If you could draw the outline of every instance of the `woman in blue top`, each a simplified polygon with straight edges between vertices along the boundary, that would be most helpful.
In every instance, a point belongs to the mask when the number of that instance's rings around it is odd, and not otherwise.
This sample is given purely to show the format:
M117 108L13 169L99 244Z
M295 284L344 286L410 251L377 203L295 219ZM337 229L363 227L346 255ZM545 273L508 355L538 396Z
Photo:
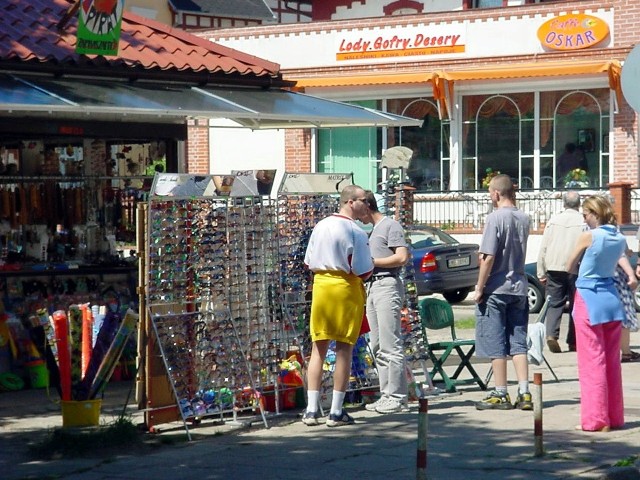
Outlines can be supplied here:
M576 334L578 371L581 393L581 425L576 428L586 431L608 431L612 428L621 428L624 423L620 352L621 321L624 317L624 308L613 282L615 267L626 248L626 240L617 228L615 215L609 201L603 196L591 196L583 202L582 207L584 218L590 230L581 234L567 266L573 273L580 261L573 312Z

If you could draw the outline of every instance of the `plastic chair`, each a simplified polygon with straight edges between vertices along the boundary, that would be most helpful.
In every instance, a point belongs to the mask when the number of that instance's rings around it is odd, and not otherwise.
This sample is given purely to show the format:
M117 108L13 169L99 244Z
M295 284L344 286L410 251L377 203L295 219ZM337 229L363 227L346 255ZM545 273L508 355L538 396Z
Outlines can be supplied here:
M475 350L475 339L458 339L455 331L453 310L448 302L435 298L428 297L419 302L419 311L424 338L428 346L427 350L429 358L433 364L433 368L429 374L432 379L439 374L445 384L445 391L455 393L457 384L464 384L477 383L482 390L486 390L486 386L471 364L471 358ZM427 339L426 329L439 330L449 328L451 335L451 340L430 343ZM444 367L447 360L455 350L459 358L459 364L452 375L447 374ZM465 369L470 373L472 378L466 379L457 378ZM442 352L439 357L436 352Z

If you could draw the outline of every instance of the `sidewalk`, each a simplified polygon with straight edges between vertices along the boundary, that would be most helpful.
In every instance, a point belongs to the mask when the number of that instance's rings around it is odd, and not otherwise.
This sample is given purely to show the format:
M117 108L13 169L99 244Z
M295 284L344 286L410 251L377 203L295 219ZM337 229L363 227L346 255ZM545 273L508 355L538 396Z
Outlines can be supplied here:
M26 443L62 423L59 407L47 400L43 389L0 394L0 478L6 480L55 478L68 480L127 479L284 479L299 480L416 478L418 404L413 404L410 412L382 416L359 408L351 411L358 425L331 429L324 426L307 427L293 414L268 416L270 428L266 429L260 418L254 418L250 427L240 428L207 420L190 429L194 441L162 445L151 453L124 453L105 458L63 459L44 462L28 461ZM540 372L543 378L543 419L545 456L534 457L533 411L477 411L473 404L486 394L474 386L462 387L460 395L429 399L428 428L428 478L452 480L539 479L599 479L615 462L640 455L640 363L623 363L626 429L606 433L586 433L573 430L579 422L579 394L574 353L553 354L546 351L546 356L561 381L556 383L546 366L531 368L531 373ZM109 384L102 411L102 421L108 422L121 411L130 384ZM160 426L159 437L170 436L185 437L182 423ZM127 408L136 422L142 419L132 400ZM486 375L488 364L476 363L480 376ZM640 333L633 333L631 343L637 347L640 343ZM461 336L471 336L473 331L461 331ZM508 378L515 378L511 365ZM512 384L509 389L513 396L516 387Z

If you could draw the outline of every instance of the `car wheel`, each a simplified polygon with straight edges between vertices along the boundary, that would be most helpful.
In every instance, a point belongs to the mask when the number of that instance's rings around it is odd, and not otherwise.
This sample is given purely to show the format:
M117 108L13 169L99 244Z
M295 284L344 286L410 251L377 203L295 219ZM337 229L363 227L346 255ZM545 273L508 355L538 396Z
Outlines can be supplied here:
M452 290L443 292L443 296L450 304L454 304L462 302L468 295L471 289L458 289L456 290Z
M536 284L529 280L527 294L528 297L529 311L530 314L539 313L544 303L544 294L540 287Z

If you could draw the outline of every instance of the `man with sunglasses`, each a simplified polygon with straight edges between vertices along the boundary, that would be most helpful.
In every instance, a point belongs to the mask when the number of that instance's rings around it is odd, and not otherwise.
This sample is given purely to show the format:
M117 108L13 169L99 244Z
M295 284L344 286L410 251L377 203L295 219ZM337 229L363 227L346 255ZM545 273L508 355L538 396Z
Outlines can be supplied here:
M307 407L302 420L308 426L319 425L318 409L324 362L330 341L335 340L336 361L333 376L333 392L331 409L325 426L334 427L356 423L344 409L343 405L351 371L352 351L360 333L366 299L363 281L371 275L373 264L367 234L353 221L366 213L365 190L356 185L348 185L342 191L340 197L340 211L316 223L309 240L304 262L314 274L310 322L312 350L307 370Z
M378 373L381 397L376 402L366 405L366 410L384 414L393 413L408 410L408 385L405 369L405 360L401 330L401 313L404 297L404 285L399 276L400 271L410 258L403 228L395 219L383 215L378 209L377 202L373 192L367 191L365 196L368 209L367 214L360 219L364 223L373 225L369 240L374 262L374 271L367 284L367 302L366 311L370 329L370 345L375 358Z

